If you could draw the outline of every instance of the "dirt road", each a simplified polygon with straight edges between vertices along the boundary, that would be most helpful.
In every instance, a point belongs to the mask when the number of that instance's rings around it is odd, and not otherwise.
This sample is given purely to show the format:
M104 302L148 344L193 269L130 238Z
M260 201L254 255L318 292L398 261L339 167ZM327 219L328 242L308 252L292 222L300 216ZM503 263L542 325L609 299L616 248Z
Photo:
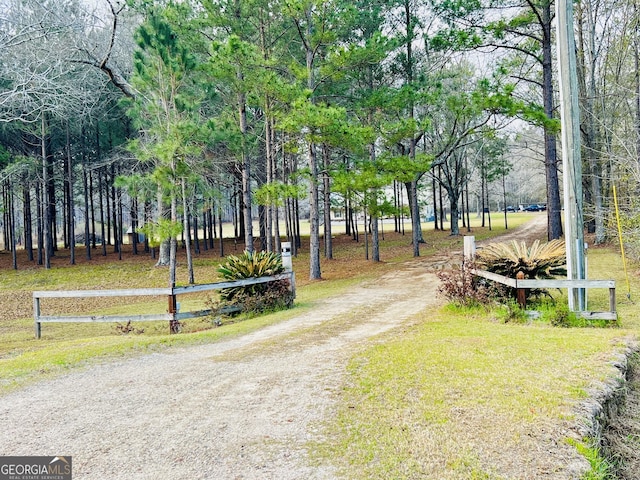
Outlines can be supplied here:
M93 479L313 479L336 478L330 467L310 467L304 445L319 434L314 428L332 406L343 378L345 363L352 352L375 336L402 325L420 311L433 307L441 301L436 294L438 282L434 270L451 261L450 255L444 254L437 258L422 259L401 266L397 271L352 289L342 296L319 302L314 311L239 338L208 345L173 350L90 367L53 380L35 384L0 398L0 455L72 455L75 479ZM539 235L541 226L540 222L527 225L527 235Z

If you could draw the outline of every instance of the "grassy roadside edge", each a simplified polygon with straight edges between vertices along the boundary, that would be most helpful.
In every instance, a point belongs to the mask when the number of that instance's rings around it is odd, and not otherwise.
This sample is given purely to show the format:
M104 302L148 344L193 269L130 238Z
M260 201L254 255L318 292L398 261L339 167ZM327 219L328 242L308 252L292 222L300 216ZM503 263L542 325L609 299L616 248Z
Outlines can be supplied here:
M614 380L617 373L611 362L626 349L630 338L637 338L637 331L621 329L561 329L540 325L530 326L499 324L486 312L455 311L446 308L417 320L415 325L356 354L349 365L347 383L342 387L334 417L324 426L324 440L311 446L319 461L331 461L345 478L460 478L539 478L549 471L567 474L553 478L606 478L588 475L592 451L575 449L584 439L576 426L583 422L581 406L590 396L593 386Z

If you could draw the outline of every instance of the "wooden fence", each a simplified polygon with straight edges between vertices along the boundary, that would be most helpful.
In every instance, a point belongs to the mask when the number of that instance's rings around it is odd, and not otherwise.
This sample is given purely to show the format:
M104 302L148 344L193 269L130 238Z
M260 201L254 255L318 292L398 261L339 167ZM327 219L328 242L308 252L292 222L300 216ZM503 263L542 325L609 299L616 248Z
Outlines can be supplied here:
M35 337L41 338L42 323L67 322L83 322L87 323L100 322L158 321L169 321L170 325L181 320L211 315L211 310L204 310L185 312L179 312L176 299L180 295L210 291L288 279L295 297L295 275L293 271L273 276L197 285L169 288L126 289L110 290L43 291L33 291L33 306ZM83 298L106 297L143 297L146 296L165 296L169 299L167 312L136 315L73 315L53 316L41 315L41 300L48 298Z
M616 305L616 289L614 280L563 280L545 279L541 280L531 279L514 279L494 273L482 270L473 269L470 273L497 282L522 291L529 289L542 288L561 288L576 289L609 288L609 311L603 312L575 312L578 316L589 319L617 320ZM519 295L519 298L524 298L524 295Z

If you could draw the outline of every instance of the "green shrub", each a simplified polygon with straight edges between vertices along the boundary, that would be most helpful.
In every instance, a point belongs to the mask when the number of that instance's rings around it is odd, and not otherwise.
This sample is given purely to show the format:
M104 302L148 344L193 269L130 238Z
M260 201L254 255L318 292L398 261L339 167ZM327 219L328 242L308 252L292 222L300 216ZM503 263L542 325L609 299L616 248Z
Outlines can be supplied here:
M615 465L603 455L601 449L596 444L595 440L591 439L585 439L581 442L572 439L568 439L568 443L576 448L579 454L586 458L590 465L590 470L586 472L582 475L581 480L615 480L617 477L615 473Z
M284 279L271 282L227 288L220 291L222 306L239 306L243 311L252 312L260 312L290 307L293 301L293 297L289 280ZM237 256L228 256L225 263L221 264L218 270L225 280L238 280L276 275L285 272L280 256L272 252L246 252Z

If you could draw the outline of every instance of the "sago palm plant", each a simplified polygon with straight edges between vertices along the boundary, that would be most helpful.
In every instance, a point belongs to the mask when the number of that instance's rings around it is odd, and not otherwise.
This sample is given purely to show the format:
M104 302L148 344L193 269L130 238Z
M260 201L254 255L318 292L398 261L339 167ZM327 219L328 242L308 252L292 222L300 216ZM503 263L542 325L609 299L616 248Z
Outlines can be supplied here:
M491 272L501 274L508 277L515 278L518 272L523 272L526 279L548 279L566 275L566 253L564 240L556 240L546 243L541 243L537 239L529 248L524 241L514 241L506 243L499 243L489 244L477 251L476 260L478 267Z
M290 306L293 299L288 280L281 280L273 282L234 287L221 290L220 295L224 304L241 306L243 310L258 311L280 307ZM276 275L284 272L281 258L277 253L263 251L255 252L246 251L242 254L237 256L233 255L227 257L226 262L220 265L218 270L225 280L238 280Z

